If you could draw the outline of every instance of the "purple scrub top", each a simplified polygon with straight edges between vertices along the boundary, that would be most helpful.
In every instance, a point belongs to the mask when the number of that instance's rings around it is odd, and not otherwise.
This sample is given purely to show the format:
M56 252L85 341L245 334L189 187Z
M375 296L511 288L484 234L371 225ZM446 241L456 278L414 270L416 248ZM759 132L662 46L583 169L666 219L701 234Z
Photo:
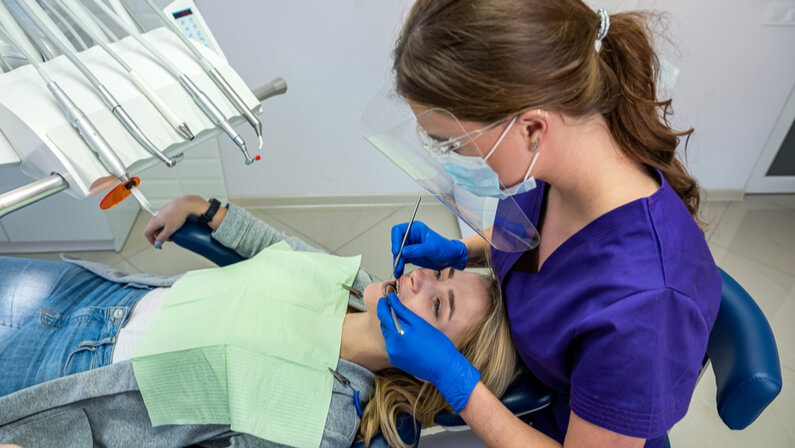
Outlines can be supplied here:
M524 362L532 373L555 392L553 403L536 418L536 428L561 442L567 430L570 410L586 421L618 433L647 439L646 447L662 447L666 432L686 413L705 355L708 338L720 304L721 280L702 232L679 197L658 171L661 187L652 195L621 206L601 216L573 235L552 253L536 273L527 263L528 253L509 253L492 250L492 262L502 286L513 339ZM537 226L547 186L539 182L537 189L513 197Z

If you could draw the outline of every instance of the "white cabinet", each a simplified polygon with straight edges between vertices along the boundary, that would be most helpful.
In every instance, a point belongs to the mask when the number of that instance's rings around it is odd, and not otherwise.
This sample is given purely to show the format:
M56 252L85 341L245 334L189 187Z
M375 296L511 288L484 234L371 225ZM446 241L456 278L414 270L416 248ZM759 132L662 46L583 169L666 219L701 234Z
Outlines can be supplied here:
M131 198L108 211L100 210L98 204L102 197L92 197L80 200L74 198L62 192L0 218L0 253L73 251L82 250L120 250L130 231L139 210L138 204ZM7 191L34 181L16 168L0 169L0 192Z

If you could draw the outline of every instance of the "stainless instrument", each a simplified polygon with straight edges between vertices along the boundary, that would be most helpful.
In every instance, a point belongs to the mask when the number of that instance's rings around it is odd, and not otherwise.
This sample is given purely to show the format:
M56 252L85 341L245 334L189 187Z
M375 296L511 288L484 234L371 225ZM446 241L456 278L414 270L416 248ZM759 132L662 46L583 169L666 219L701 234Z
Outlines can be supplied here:
M394 270L397 266L400 259L401 255L412 225L414 221L419 207L421 202L421 196L419 196L405 232L400 247L393 263L393 267L392 271L394 276ZM396 328L399 334L403 336L404 331L399 324L398 319L394 310L390 307L390 311ZM395 292L394 290L389 292Z
M198 51L188 38L180 31L175 22L168 17L152 0L145 0L149 6L163 23L173 32L177 35L182 42L200 63L202 67L219 89L226 97L245 118L254 129L258 137L260 150L263 146L262 129L262 123L251 111L239 95L207 58Z
M119 26L143 46L150 53L157 59L160 64L174 76L191 96L195 102L206 115L233 140L243 154L247 165L254 163L255 159L251 157L247 149L245 142L231 125L217 106L183 73L165 56L128 24L119 17L106 5L100 0L93 0L95 4Z
M26 2L22 0L17 3L40 31L46 35L53 45L76 67L93 86L107 107L142 147L169 167L173 167L177 161L168 157L153 144L108 90L76 55L43 23Z
M121 160L111 147L81 110L47 73L41 65L33 57L28 54L26 49L18 44L10 34L4 34L0 29L0 36L4 36L7 41L25 55L45 82L47 87L70 123L93 152L105 168L122 183L129 185L131 178ZM9 193L16 193L9 196L4 195L3 198L7 198L9 206L3 208L8 209L7 213L69 187L67 182L60 175L56 176L62 180L59 184L54 177L46 178L44 183L35 182ZM137 189L137 185L131 185L130 189L145 208L152 209L141 193ZM23 204L19 207L11 207L17 202L13 201L18 201Z
M185 121L180 119L177 115L168 105L144 80L141 76L137 73L114 51L96 33L92 28L85 26L82 30L124 69L130 79L138 88L145 95L172 127L178 133L186 140L192 140L194 136ZM78 18L72 10L61 0L54 0L68 15L78 22ZM56 9L54 4L51 4L47 6L53 13Z

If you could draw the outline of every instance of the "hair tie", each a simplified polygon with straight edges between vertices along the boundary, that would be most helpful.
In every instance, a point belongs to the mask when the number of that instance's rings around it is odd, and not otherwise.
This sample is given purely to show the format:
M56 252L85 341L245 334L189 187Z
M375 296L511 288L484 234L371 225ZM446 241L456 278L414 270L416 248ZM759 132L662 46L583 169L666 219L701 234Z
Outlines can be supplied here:
M598 9L597 13L600 17L600 24L598 32L595 43L595 48L597 52L600 52L602 45L602 40L607 36L610 25L610 20L609 15L605 9Z

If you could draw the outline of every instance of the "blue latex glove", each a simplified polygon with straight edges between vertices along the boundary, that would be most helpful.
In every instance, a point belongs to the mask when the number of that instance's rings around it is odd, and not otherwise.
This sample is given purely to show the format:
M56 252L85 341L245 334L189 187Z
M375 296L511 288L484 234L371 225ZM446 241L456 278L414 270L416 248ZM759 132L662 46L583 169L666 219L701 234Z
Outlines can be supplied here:
M457 349L453 343L442 333L403 305L394 293L390 293L388 298L380 298L377 308L377 313L384 338L390 363L395 367L423 380L428 381L436 387L455 411L460 412L464 409L473 390L482 376ZM400 335L395 327L389 306L394 309L404 333Z
M422 267L439 270L451 266L462 271L466 267L467 259L467 249L464 243L458 240L450 240L436 233L421 221L415 221L411 227L402 254L393 274L398 279L403 273L406 263L411 263ZM392 226L391 235L393 262L400 248L408 223Z

